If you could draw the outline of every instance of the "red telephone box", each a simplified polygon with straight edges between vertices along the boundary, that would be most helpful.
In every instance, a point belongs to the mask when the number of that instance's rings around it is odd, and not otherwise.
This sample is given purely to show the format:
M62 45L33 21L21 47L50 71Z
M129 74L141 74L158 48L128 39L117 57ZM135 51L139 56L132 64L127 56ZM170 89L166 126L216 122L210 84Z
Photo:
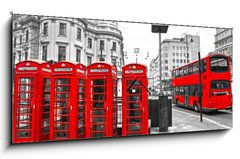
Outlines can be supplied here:
M33 61L27 60L29 61L24 61L17 64L16 65L14 77L14 92L13 115L13 127L12 131L13 139L13 143L30 142L36 142L50 139L49 138L49 124L50 102L50 93L51 71L51 66L49 63L41 61Z
M52 90L51 99L52 103L51 104L51 115L50 140L67 140L79 138L84 138L85 134L85 91L86 73L86 69L84 65L70 62L59 62L54 64L52 68L52 83L51 92Z
M87 96L86 119L86 134L87 138L104 137L113 137L117 135L117 70L114 65L100 62L99 63L95 63L88 66L87 71Z
M148 134L148 92L147 88L148 88L147 72L147 67L143 65L139 64L128 64L122 68L123 72L122 77L122 127L122 135L124 136L135 135L143 135Z

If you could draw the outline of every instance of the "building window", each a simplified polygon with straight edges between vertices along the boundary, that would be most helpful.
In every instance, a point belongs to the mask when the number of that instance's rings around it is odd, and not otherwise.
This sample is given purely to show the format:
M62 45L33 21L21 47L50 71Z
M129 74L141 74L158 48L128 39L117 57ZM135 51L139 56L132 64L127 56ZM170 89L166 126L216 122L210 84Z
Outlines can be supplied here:
M179 56L179 53L176 53L176 56Z
M98 56L99 61L103 61L104 62L105 61L105 57L104 56L100 57L102 56Z
M60 23L59 31L59 35L67 36L66 35L66 24L64 23Z
M175 62L175 59L173 59L173 62Z
M47 46L43 46L42 49L42 59L43 61L47 61Z
M180 59L180 63L182 63L182 59Z
M116 60L116 59L112 59L112 63L115 67L117 63Z
M19 62L21 62L21 52L18 52L19 58Z
M175 49L175 46L172 46L173 49Z
M184 58L184 63L186 63L186 60Z
M59 46L58 49L58 61L62 61L66 60L66 47L64 46Z
M173 51L173 56L175 56L175 53Z
M77 40L81 40L81 29L79 28L77 28Z
M180 57L182 57L182 53L180 53Z
M22 35L20 35L20 45L22 45Z
M168 64L168 60L165 60L165 64Z
M25 55L25 60L29 59L28 58L28 52L26 50Z
M14 37L14 48L16 48L16 43L17 39L18 38Z
M179 59L177 59L176 62L179 63Z
M76 51L76 62L81 62L81 51L82 50L78 49Z
M88 48L92 48L92 39L90 38L88 38L88 42L87 46Z
M18 22L14 23L14 28L17 29L17 23Z
M179 46L175 47L178 49L176 50L179 50Z
M104 50L104 40L100 40L100 51L101 49Z
M116 51L116 42L113 42L112 45L112 51Z
M44 23L43 26L43 35L48 35L48 23Z
M180 50L182 50L182 46L180 46Z
M29 31L27 29L26 34L26 42L28 42L29 38Z
M165 70L168 70L168 66L165 66Z
M90 65L92 62L92 57L91 56L87 56L87 65Z

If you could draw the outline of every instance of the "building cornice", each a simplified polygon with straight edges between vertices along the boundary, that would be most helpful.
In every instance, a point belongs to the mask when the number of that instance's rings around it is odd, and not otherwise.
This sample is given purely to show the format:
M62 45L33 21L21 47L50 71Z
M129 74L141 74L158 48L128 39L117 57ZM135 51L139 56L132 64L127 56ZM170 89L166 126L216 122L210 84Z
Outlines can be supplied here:
M86 31L90 32L97 35L109 35L114 36L118 38L122 41L123 39L122 35L117 34L112 32L106 31L97 31L90 28L87 28Z

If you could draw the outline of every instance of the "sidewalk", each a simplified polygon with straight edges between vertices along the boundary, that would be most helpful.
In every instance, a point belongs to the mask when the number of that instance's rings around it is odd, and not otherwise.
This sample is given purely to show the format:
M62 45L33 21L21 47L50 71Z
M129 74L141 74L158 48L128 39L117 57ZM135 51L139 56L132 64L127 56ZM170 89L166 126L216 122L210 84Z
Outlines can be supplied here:
M170 127L168 128L168 132L158 132L158 127L150 128L150 133L152 134L171 133L187 132L200 131L213 130L217 130L230 129L230 127L225 126L218 123L214 121L207 118L203 118L203 122L200 122L200 116L195 115L178 110L173 109L172 114L172 127Z

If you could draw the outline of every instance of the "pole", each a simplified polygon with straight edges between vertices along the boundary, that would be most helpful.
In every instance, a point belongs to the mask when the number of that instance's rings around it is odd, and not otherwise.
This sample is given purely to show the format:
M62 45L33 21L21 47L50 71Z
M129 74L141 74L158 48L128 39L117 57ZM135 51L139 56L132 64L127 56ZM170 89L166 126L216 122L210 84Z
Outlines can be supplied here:
M137 63L137 52L136 54L136 65Z
M187 63L189 63L189 58L188 60L189 56L189 52L188 54L189 50L188 45L188 35L186 33L185 37L186 35L186 41L187 53Z
M161 68L161 34L159 31L159 87L160 91L159 92L161 96L162 94L162 85L161 78L162 74L161 71L162 73Z
M202 123L202 84L201 71L202 73L201 68L201 59L200 61L201 57L200 52L198 52L198 57L199 71L199 96L200 110L200 120Z

